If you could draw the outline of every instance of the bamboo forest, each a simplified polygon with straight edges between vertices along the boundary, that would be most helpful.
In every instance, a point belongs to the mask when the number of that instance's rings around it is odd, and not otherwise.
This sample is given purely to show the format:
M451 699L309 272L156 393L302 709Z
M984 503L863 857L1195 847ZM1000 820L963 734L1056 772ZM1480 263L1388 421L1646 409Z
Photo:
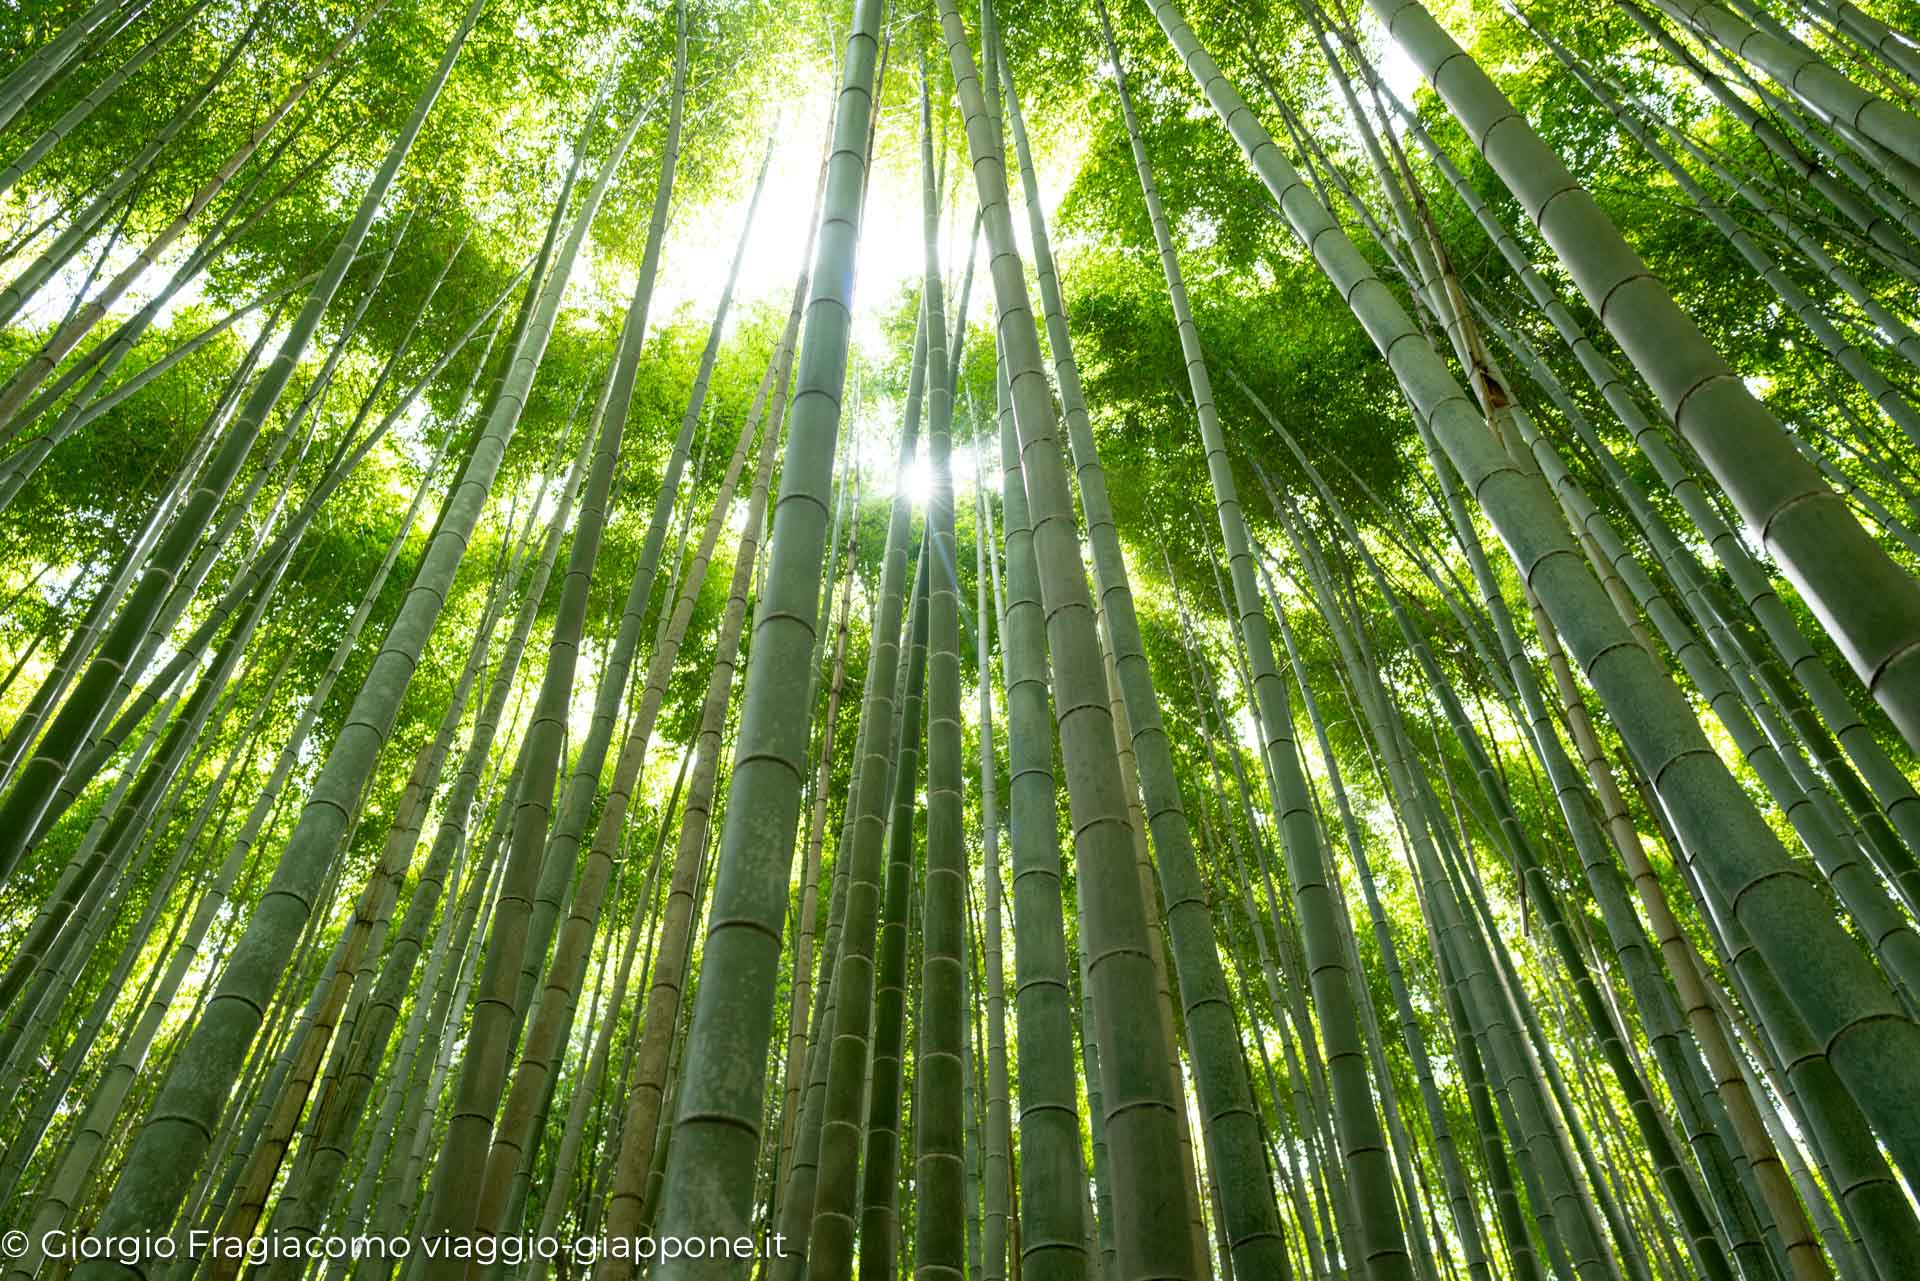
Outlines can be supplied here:
M0 0L0 1281L1920 1281L1920 2L1873 0Z

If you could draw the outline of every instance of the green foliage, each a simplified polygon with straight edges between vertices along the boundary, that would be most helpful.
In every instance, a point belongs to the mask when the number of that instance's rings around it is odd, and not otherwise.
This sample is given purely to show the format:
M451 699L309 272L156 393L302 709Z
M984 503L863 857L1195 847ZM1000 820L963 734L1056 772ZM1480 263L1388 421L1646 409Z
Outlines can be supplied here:
M251 460L213 516L263 482L158 650L161 663L321 482L364 425L400 409L398 425L351 471L302 540L208 730L194 742L123 883L125 903L73 974L37 1063L51 1071L104 991L120 1020L138 1015L108 983L123 948L140 978L164 966L162 937L132 938L132 921L151 901L165 930L188 918L392 543L392 572L221 920L219 947L260 903L301 802L343 729L504 369L536 255L570 163L592 172L637 114L637 141L614 177L494 487L366 789L301 966L345 931L417 754L430 741L480 626L493 585L530 515L534 550L614 357L659 171L675 42L675 6L665 0L493 0L266 431L286 427L355 305L374 292L309 420L312 435L262 477ZM1331 867L1355 919L1358 995L1384 1029L1388 1082L1424 1146L1414 1055L1393 1032L1401 1013L1334 826L1336 771L1359 813L1411 1013L1434 1057L1444 1119L1457 1137L1475 1127L1399 796L1378 762L1353 675L1255 467L1304 505L1301 521L1333 555L1344 625L1362 635L1522 969L1523 998L1553 1009L1550 1049L1593 1058L1598 1041L1577 1018L1558 1023L1562 963L1533 934L1549 886L1582 939L1606 941L1559 799L1538 771L1396 377L1284 219L1143 4L1118 4L1111 15L1212 376L1228 463L1319 697L1331 760L1297 727ZM1273 1081L1249 1058L1255 1105L1268 1129L1305 1163L1320 1140L1296 1132L1295 1096L1309 1109L1327 1105L1294 1074L1287 1009L1264 1008L1260 957L1272 952L1278 984L1306 984L1261 760L1258 712L1216 569L1224 564L1186 366L1098 28L1078 6L1011 0L996 9L1034 141L1076 354L1242 1042L1272 1054ZM267 362L466 7L464 0L393 0L57 372L102 353L116 330L219 227L233 242L144 329L98 390L110 394L212 325L278 289L283 302L253 312L53 449L0 512L0 726L13 727L196 448L226 430L220 408L257 338ZM844 4L698 1L689 5L689 110L665 259L694 264L654 309L588 599L569 748L574 752L640 551L724 271L699 248L714 227L731 236L764 138L804 158L804 202L847 25ZM1437 244L1464 290L1545 353L1548 381L1497 350L1509 393L1671 598L1683 585L1632 534L1633 518L1556 405L1576 406L1731 597L1698 534L1459 197L1397 119L1389 127L1430 223L1416 246L1297 6L1205 0L1186 11L1257 115L1464 383L1431 299L1399 274ZM1919 472L1871 396L1504 4L1472 0L1433 6L1763 402L1841 477L1914 522ZM107 213L99 231L0 335L0 377L23 367L90 288L133 261L366 10L367 5L218 0L0 197L0 280L12 280L113 179L244 37L232 71ZM1529 0L1525 20L1554 32L1637 107L1683 133L1812 231L1856 291L1905 324L1920 271L1851 222L1614 7ZM846 692L830 766L822 918L855 767L852 761L893 494L910 481L891 473L922 291L917 268L859 277L838 470L860 460ZM721 351L672 528L689 512L696 535L785 318L792 262L747 282ZM725 574L709 574L671 679L606 917L625 926L680 754L696 735ZM1503 802L1535 842L1544 867L1531 881L1505 862L1497 815L1428 674L1281 436L1237 386L1243 379L1299 439L1415 620L1498 771ZM881 203L896 187L918 196L919 12L892 13L861 273L917 221ZM1327 5L1555 288L1573 283L1453 115L1386 54L1391 44L1361 5ZM1834 276L1803 256L1767 215L1689 156L1684 163L1898 392L1912 398L1920 377ZM0 163L85 100L112 70L193 1L156 0L108 23L0 135ZM83 849L144 721L0 890L0 952L16 953L67 859ZM972 436L982 437L980 485L999 480L992 271L984 243L976 266L963 366L954 373L956 471L972 475ZM934 149L945 183L947 307L956 307L976 207L950 70L934 61ZM982 532L964 484L956 529L963 723L973 717L973 577ZM539 680L539 658L524 665L475 812L497 804ZM45 45L72 15L51 4L0 5L0 50ZM1862 729L1908 779L1920 762L1860 687L1846 685ZM64 384L19 437L0 433L0 484L29 443L89 394ZM1783 589L1813 654L1843 675L1827 617ZM1794 832L1748 760L1735 778L1784 841ZM530 656L544 655L562 590L558 574L535 603ZM1732 981L1698 910L1680 914L1715 980ZM503 297L492 321L403 409L402 398ZM1654 879L1677 904L1694 896L1680 862L1662 850ZM1802 23L1811 44L1864 79L1859 51ZM1062 869L1069 949L1081 942L1075 869ZM105 1079L109 1049L76 1054L80 1089ZM1572 305L1596 349L1626 365L1598 317ZM171 883L161 873L174 842L189 838L192 874ZM1866 6L1906 31L1920 24L1908 0ZM1630 1098L1612 1079L1578 1080L1605 1108ZM1629 795L1632 823L1651 838L1666 817ZM12 1139L26 1091L0 1101L0 1138ZM1916 560L1881 521L1868 522L1901 569ZM1510 603L1525 585L1504 555L1493 567ZM1463 1143L1476 1187L1491 1178L1487 1152ZM1254 862L1249 916L1232 847ZM1879 819L1837 785L1836 813ZM781 245L804 207L771 210ZM663 567L646 624L672 602ZM1597 733L1609 754L1625 741L1605 715ZM427 498L414 528L401 528L416 486ZM725 566L741 532L729 525L713 562ZM180 1033L193 1002L176 1001L167 1037ZM1186 650L1176 592L1197 628ZM532 1167L536 1188L552 1174L547 1150Z

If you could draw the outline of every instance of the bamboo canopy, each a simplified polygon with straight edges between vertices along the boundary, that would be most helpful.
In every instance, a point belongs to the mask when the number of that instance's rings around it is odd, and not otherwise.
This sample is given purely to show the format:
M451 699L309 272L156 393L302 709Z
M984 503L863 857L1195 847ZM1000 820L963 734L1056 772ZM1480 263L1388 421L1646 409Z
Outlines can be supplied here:
M0 1281L1906 1281L1920 1276L1920 12L1906 0L1097 0L1089 7L1016 1L32 0L0 19L0 673Z

